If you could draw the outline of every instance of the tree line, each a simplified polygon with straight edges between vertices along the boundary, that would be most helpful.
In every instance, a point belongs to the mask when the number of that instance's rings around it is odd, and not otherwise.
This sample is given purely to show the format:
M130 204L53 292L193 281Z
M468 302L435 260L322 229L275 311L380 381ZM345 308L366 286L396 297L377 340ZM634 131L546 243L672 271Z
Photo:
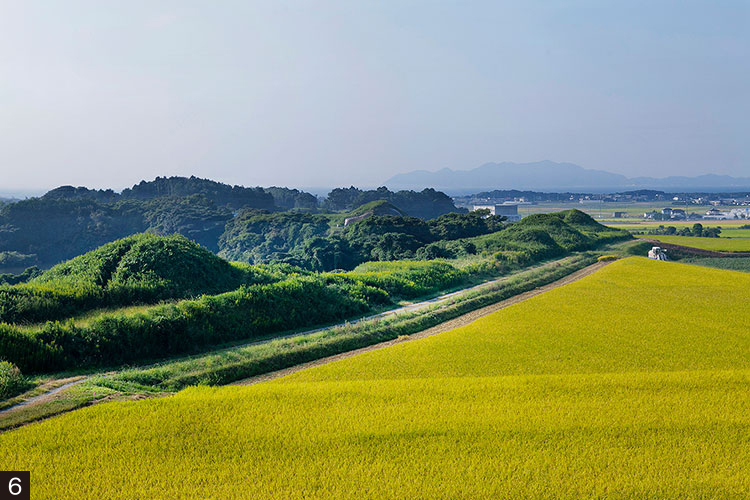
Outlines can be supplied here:
M161 235L182 234L212 251L224 253L249 262L274 260L273 256L282 253L315 236L326 236L330 219L318 217L310 227L307 216L348 209L370 200L393 200L402 212L428 219L458 210L445 194L433 190L392 192L384 188L367 191L351 188L333 190L322 205L314 195L299 190L279 187L263 188L246 188L193 177L159 177L152 181L144 181L118 194L111 189L97 190L80 187L64 186L53 190L40 197L10 203L0 208L0 271L17 273L30 266L46 267L84 253L105 243L137 233L148 232ZM268 241L264 247L261 234L245 238L254 217L260 214L291 214L268 222L282 238L278 241ZM295 233L300 225L306 227L300 235ZM320 254L314 244L309 252ZM258 249L251 249L257 243L262 246Z

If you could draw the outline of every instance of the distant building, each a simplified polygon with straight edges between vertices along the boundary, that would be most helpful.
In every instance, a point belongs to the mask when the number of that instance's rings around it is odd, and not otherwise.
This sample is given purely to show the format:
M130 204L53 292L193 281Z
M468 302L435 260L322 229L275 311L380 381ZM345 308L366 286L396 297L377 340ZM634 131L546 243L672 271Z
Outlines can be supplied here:
M615 218L623 218L626 216L626 212L618 211L615 212L614 211L612 217Z
M663 208L661 211L662 214L665 215L671 216L672 214L672 209L668 207L667 208Z
M686 213L684 209L672 209L671 214L671 218L674 219L685 219L686 217Z
M518 204L495 204L493 205L474 205L472 210L489 210L492 215L496 215L505 216L510 221L517 221L521 219L520 215L518 213Z

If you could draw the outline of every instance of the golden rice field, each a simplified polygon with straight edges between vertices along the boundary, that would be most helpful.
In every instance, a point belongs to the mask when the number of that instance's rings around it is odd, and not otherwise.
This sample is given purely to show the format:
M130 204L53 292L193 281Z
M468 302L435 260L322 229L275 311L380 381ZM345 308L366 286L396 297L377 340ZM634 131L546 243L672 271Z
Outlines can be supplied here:
M315 368L272 382L248 387L192 388L170 398L96 406L0 435L0 463L3 469L32 470L33 498L394 498L597 498L670 499L747 498L750 491L750 306L750 274L634 258L613 263L589 277L492 314L464 328Z
M714 251L741 252L750 252L750 238L744 238L740 237L730 238L726 237L722 234L721 238L710 238L683 236L661 235L647 235L646 237L654 239L666 243L674 244Z

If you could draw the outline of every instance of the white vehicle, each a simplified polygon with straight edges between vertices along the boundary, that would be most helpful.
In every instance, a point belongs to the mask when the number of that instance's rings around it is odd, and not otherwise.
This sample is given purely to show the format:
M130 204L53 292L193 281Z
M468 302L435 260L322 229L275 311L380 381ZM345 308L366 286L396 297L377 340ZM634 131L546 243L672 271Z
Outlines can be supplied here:
M648 259L660 260L667 261L666 249L662 249L661 247L654 246L648 253Z

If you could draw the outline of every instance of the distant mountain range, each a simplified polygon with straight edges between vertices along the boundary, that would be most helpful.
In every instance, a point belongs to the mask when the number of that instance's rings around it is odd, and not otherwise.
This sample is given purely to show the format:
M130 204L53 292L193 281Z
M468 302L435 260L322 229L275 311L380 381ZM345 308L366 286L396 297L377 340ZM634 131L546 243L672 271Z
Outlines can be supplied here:
M452 194L462 194L499 189L540 190L555 192L611 192L641 189L657 189L666 191L693 192L716 192L746 190L750 191L750 178L739 178L723 175L708 174L695 177L675 176L662 178L642 177L629 178L625 176L600 170L586 169L573 163L559 163L551 161L541 161L529 163L487 163L472 170L454 170L446 168L435 172L419 170L397 175L387 180L384 185L392 189L409 189L420 190L426 187L431 187Z

